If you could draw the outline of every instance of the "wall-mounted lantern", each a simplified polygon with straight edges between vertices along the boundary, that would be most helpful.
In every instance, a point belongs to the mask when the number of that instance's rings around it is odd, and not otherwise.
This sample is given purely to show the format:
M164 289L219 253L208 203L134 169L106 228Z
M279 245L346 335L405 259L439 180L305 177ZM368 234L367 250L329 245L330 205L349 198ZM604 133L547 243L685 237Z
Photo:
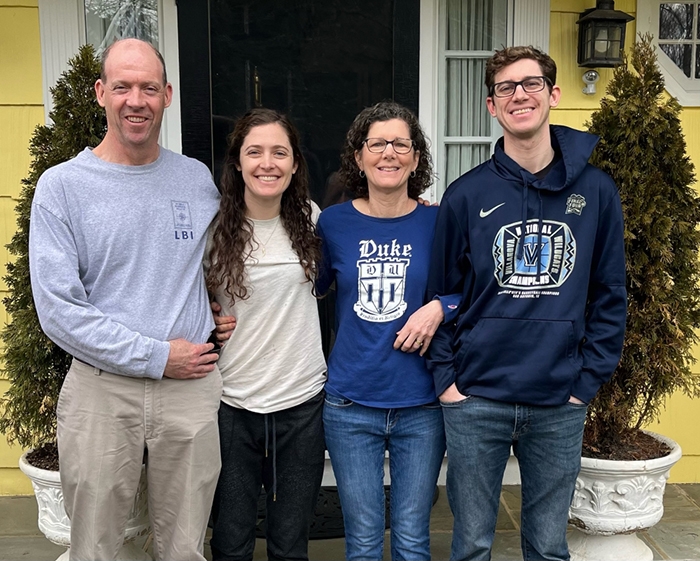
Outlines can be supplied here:
M579 66L591 68L614 67L622 63L621 55L624 45L626 24L635 19L627 13L614 9L614 0L597 0L596 7L584 11L577 22L579 30L578 55L577 59Z

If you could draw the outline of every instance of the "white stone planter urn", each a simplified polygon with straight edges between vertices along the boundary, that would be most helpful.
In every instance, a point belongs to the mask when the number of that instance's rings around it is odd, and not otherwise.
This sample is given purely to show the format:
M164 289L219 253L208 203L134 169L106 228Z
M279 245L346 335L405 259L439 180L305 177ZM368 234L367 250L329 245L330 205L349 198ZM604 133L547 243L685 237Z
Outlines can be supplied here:
M671 447L671 453L664 457L650 460L630 461L616 461L586 458L582 458L582 464L569 514L570 522L573 528L569 535L569 548L572 561L651 561L654 553L634 532L654 526L663 516L663 495L671 467L682 457L681 447L672 440L661 435L650 433L654 437Z
M38 524L39 528L46 538L55 544L67 547L67 551L60 556L56 561L68 561L70 544L70 521L65 511L59 472L46 470L32 466L27 462L25 453L20 459L19 464L20 470L31 479L38 506ZM152 561L151 557L133 543L136 538L146 533L149 529L149 523L147 505L147 486L144 467L135 500L126 528L124 544L115 561Z

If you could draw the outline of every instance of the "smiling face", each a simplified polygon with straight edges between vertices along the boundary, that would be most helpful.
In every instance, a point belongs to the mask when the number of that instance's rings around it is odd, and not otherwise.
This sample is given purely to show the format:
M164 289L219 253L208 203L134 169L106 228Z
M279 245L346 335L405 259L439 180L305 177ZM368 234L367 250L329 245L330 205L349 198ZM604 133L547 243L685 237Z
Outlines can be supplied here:
M526 93L521 86L517 86L514 94L510 97L499 98L494 96L487 97L487 107L492 116L496 117L503 130L506 141L535 139L548 134L549 118L550 109L557 106L561 95L559 87L555 85L552 87L546 86L542 91L534 93ZM494 83L509 81L518 82L528 77L541 76L543 73L538 62L532 59L524 58L506 67L495 75Z
M410 173L418 167L419 154L415 149L411 149L407 154L396 154L392 144L388 144L383 152L379 153L370 152L367 148L366 143L363 143L362 148L355 152L355 159L360 170L364 171L366 175L370 196L373 191L391 192L403 190L407 190ZM392 119L387 121L377 121L372 124L367 133L366 138L380 138L388 141L392 141L398 138L411 139L409 125L401 119Z
M297 167L288 135L283 126L278 123L271 123L252 127L246 136L240 149L239 162L236 166L241 173L245 184L245 202L249 209L264 207L268 208L272 205L279 206L283 194L290 184Z
M112 48L105 63L105 80L100 79L96 82L95 87L98 103L105 108L108 127L108 131L98 153L101 157L114 162L137 165L155 160L158 155L158 138L165 108L170 105L172 97L172 88L170 84L163 84L163 68L152 47L142 41L130 39L118 42Z

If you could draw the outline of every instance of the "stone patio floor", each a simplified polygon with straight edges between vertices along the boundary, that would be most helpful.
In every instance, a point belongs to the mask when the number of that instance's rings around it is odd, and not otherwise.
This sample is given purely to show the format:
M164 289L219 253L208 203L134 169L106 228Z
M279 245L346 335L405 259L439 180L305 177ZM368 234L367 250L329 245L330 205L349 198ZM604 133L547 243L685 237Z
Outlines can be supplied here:
M700 484L669 484L666 489L664 517L655 527L638 535L654 550L654 560L700 561ZM65 550L47 541L37 528L37 506L33 497L0 497L0 561L53 561ZM502 493L492 561L514 561L522 559L520 552L519 524L520 506L520 486L505 486ZM451 537L452 517L448 506L444 487L440 487L438 499L433 509L431 521L432 555L435 561L445 561L449 559ZM310 561L340 561L344 559L344 539L311 540L310 545ZM254 560L266 560L264 540L258 540ZM387 532L384 560L389 560ZM207 540L205 551L206 559L211 559Z

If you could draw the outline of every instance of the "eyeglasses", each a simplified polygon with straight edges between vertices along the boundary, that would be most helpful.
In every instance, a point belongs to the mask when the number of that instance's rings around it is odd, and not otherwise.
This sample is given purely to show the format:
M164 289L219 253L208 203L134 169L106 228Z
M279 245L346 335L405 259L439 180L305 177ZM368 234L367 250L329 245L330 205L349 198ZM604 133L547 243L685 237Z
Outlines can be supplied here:
M521 81L505 81L494 84L490 90L490 95L501 98L509 97L513 96L518 86L521 85L525 93L536 93L542 91L547 85L551 85L551 81L546 76L530 76Z
M382 153L390 143L397 154L408 154L414 146L414 142L410 139L396 138L390 141L382 138L368 138L363 141L366 145L369 152L376 153Z

